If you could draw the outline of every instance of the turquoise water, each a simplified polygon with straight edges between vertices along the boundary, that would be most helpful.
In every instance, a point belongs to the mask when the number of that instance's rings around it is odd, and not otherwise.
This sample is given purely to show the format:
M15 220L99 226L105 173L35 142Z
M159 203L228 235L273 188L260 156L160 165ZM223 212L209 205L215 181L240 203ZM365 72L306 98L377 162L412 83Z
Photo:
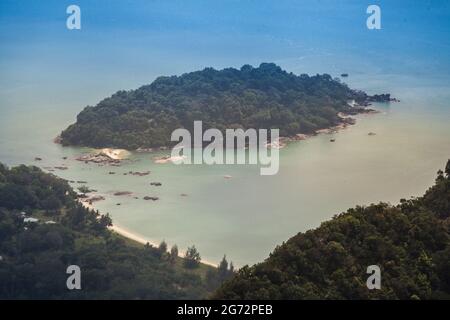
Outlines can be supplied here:
M402 102L376 105L379 114L357 116L357 124L335 134L317 136L304 141L292 143L280 151L280 170L276 176L261 176L257 165L191 165L155 164L153 158L166 152L134 154L120 167L103 167L76 161L76 156L91 150L83 148L62 147L52 142L52 138L66 125L64 113L41 107L38 113L32 103L29 109L5 114L5 109L1 109L0 159L10 165L25 163L48 167L67 165L69 170L53 172L68 180L84 180L107 199L94 205L102 212L109 212L116 224L155 242L166 240L170 245L176 243L182 249L195 243L205 260L217 262L225 253L238 265L261 261L278 244L299 232L317 226L323 221L352 206L381 201L396 203L400 198L420 195L432 184L436 172L450 156L450 131L449 88L415 83L403 86L407 79L391 77L372 78L368 75L364 82L368 90L373 85L376 90L390 88ZM142 177L122 174L131 171L144 171L151 170L151 175ZM116 191L132 191L133 196L113 196ZM141 198L147 195L160 197L159 201L146 201ZM151 181L163 182L161 187L150 186ZM44 159L39 162L33 161L36 155ZM331 135L337 140L333 143L329 142ZM368 132L375 132L376 136L367 136ZM232 179L225 179L223 175L231 175Z
M119 1L79 2L85 19L80 33L65 30L65 7L56 1L21 3L5 0L0 5L0 161L10 165L23 163L49 167L67 165L70 169L53 173L69 180L84 180L107 199L95 204L103 213L109 212L116 224L155 242L166 240L170 246L175 243L182 249L195 243L204 259L217 263L225 253L238 266L263 260L279 244L300 231L308 230L350 207L384 201L395 203L402 197L419 196L432 184L436 173L450 157L450 69L449 2L380 2L383 12L383 29L377 33L365 30L365 7L355 0L336 7L334 1L308 2L300 6L295 2L250 1L228 6L219 1L212 4L194 0L191 6L178 1L149 2L137 1L125 7ZM320 135L304 141L293 143L280 151L280 172L274 176L260 176L258 166L177 166L169 164L154 164L152 158L159 154L134 154L120 167L101 167L76 161L76 157L90 149L68 147L64 148L51 142L75 117L84 106L94 104L119 89L131 89L150 82L160 75L179 74L209 66L219 68L272 61L294 73L349 73L348 83L352 87L372 93L390 92L402 102L375 106L381 113L358 116L357 124L333 135L337 142L330 143L331 135ZM124 176L124 171L153 171L148 177ZM113 196L116 191L132 191L131 197ZM160 197L156 202L141 199L145 195ZM161 187L150 187L150 181L163 182ZM37 156L43 159L40 163L33 160Z

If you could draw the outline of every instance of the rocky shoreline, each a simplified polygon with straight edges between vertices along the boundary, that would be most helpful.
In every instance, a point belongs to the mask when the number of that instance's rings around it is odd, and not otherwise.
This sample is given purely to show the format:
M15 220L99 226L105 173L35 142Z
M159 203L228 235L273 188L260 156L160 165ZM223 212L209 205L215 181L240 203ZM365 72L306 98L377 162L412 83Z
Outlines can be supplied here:
M356 121L352 116L360 114L378 113L378 111L368 107L375 103L401 102L393 97L389 93L369 95L362 91L354 91L354 99L347 104L351 107L344 113L340 111L337 115L341 120L339 124L328 128L323 128L316 130L312 133L299 133L293 136L281 137L276 141L266 144L270 148L282 148L288 142L305 140L310 137L320 134L327 134L334 133L356 123ZM106 148L94 153L81 155L75 159L86 163L93 163L101 165L120 166L122 161L130 151L123 149L114 149ZM149 153L169 150L171 146L161 146L149 148L141 147L131 151L141 153ZM168 155L153 158L154 162L161 164L175 161L180 159L174 159ZM131 172L123 174L142 176L148 175L151 172ZM54 139L55 143L61 144L61 137L59 136ZM65 170L62 166L56 169ZM36 157L35 160L38 161L42 158Z
M346 113L340 112L336 115L341 119L340 123L334 126L326 128L319 129L310 134L303 134L301 133L294 136L280 137L278 143L274 143L276 148L281 148L285 147L287 143L297 141L301 141L320 134L329 134L336 133L341 130L345 129L350 126L356 124L356 120L353 116L361 114L371 114L380 113L377 110L360 105L355 103L356 104L352 105L353 109ZM267 145L273 147L274 142ZM390 94L385 95L390 99ZM334 138L329 141L334 142L335 140ZM399 101L395 99L389 101ZM368 101L366 105L371 105Z

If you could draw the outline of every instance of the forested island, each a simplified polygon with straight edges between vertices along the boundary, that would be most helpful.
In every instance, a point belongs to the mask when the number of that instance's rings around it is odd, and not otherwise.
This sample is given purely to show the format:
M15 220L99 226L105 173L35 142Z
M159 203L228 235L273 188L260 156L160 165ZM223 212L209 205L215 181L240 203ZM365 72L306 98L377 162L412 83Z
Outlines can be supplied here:
M204 129L216 128L222 131L226 129L247 128L264 129L279 128L281 136L289 137L298 134L310 134L318 130L332 127L341 124L343 120L338 114L354 114L367 111L366 106L373 102L393 101L388 94L370 96L363 92L351 89L345 84L327 74L311 76L306 74L296 75L285 71L273 63L263 63L257 68L245 65L239 69L229 68L218 70L210 68L177 76L159 77L152 83L131 91L119 91L94 106L87 106L77 117L77 121L62 132L58 139L63 145L77 145L98 148L111 147L131 150L171 145L170 136L174 129L185 128L192 132L194 120L202 120ZM348 102L354 100L357 104L351 107Z
M275 249L268 259L251 267L246 266L240 270L238 275L228 281L215 293L214 298L223 299L450 299L450 159L444 171L439 171L434 185L421 197L407 200L403 199L395 206L384 203L375 204L365 207L358 206L345 212L322 224L319 228L298 234ZM366 272L366 268L371 265L378 265L381 269L381 290L367 290L366 280L369 276Z
M157 247L137 243L123 237L107 229L112 223L110 217L84 207L78 202L78 196L65 180L44 172L36 167L19 166L9 169L0 163L0 299L196 299L205 298L224 280L233 275L233 268L224 258L217 269L200 263L200 255L193 245L183 258L178 257L178 250L175 245L169 251L164 241ZM66 272L68 265L78 265L81 270L81 290L69 290L65 283L69 276Z

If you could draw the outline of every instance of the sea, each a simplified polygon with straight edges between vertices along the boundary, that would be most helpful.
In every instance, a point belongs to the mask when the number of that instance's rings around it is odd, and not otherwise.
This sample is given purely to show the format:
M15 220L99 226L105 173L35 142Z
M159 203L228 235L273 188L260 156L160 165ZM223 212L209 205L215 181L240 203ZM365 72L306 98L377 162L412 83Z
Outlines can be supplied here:
M381 202L396 204L400 199L420 196L432 185L439 169L443 169L450 156L450 1L377 1L381 14L381 29L367 29L367 4L363 1L239 1L76 1L81 11L81 30L69 30L66 26L66 3L59 1L17 1L3 0L0 4L0 161L11 167L20 164L34 165L70 181L75 189L84 184L106 198L93 205L102 213L109 213L116 225L155 244L165 240L169 246L177 244L181 251L194 244L205 261L218 263L224 255L238 267L262 261L279 245L298 233L314 228L351 207ZM53 142L54 138L76 119L76 115L86 106L95 104L119 90L131 90L150 83L159 76L176 75L209 67L219 69L247 64L257 66L263 62L273 62L289 72L312 75L326 73L339 78L352 88L363 90L370 94L389 93L400 101L372 105L379 113L358 115L356 124L332 134L323 134L289 144L280 150L280 167L277 175L261 176L259 165L180 165L155 163L153 158L167 155L170 151L143 153L132 152L119 168L76 161L76 157L94 150L81 147L64 147ZM148 176L123 175L131 171L152 171ZM130 196L115 196L118 191L130 191ZM159 197L158 201L145 201L144 196ZM162 186L151 186L150 182L160 182ZM64 171L53 167L68 167Z

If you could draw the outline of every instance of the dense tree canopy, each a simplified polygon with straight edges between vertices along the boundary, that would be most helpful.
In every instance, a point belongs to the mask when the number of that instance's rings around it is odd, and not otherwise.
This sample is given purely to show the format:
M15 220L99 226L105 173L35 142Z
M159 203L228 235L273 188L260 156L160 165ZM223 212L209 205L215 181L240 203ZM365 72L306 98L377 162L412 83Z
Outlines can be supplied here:
M61 142L65 145L81 145L95 147L115 147L131 149L169 145L172 131L177 128L185 128L192 131L194 120L202 120L205 128L217 128L222 131L227 128L279 128L281 136L288 136L300 133L310 133L316 130L338 124L339 120L337 113L341 111L356 112L346 104L350 98L363 103L368 97L365 93L352 90L338 80L327 74L311 76L304 74L299 76L289 73L272 63L264 63L256 68L245 64L241 69L227 68L220 71L210 68L177 76L159 77L152 83L130 91L120 91L105 99L95 106L87 106L77 117L77 121L61 133Z
M108 215L101 215L80 205L74 192L66 181L46 173L35 167L20 166L10 169L0 164L0 299L169 299L188 298L197 299L207 296L219 276L215 269L201 265L205 270L203 276L198 268L194 271L184 270L182 260L176 256L168 259L166 252L167 246L158 248L131 243L106 228L113 223ZM82 289L69 291L66 285L67 276L66 268L72 264L80 266ZM24 220L31 217L39 219L37 223Z
M420 198L401 201L397 206L382 203L351 209L322 224L319 228L298 234L277 248L266 261L251 267L243 267L236 276L227 282L216 292L215 297L222 299L431 299L450 299L450 169L450 159L445 174L440 170L435 184ZM367 290L366 279L370 276L366 273L368 265L378 265L381 269L381 290Z

